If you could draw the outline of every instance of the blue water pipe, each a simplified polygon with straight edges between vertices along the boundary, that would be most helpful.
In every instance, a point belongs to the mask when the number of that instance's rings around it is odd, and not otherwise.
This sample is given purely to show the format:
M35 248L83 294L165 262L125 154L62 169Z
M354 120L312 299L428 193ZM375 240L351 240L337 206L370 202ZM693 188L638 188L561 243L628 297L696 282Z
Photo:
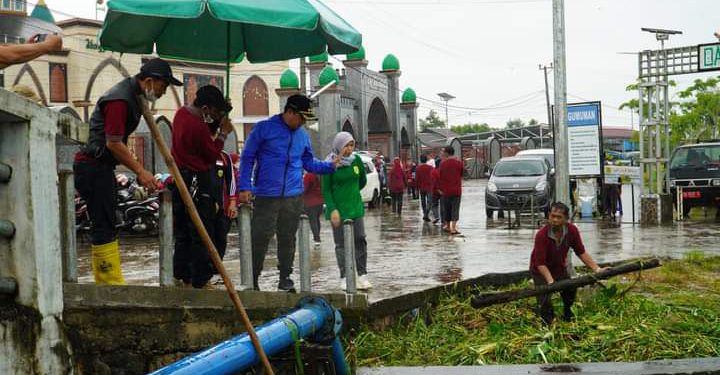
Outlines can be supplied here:
M299 338L315 343L331 345L336 373L340 375L350 375L349 367L345 360L343 348L338 335L342 325L341 314L322 298L316 297L305 297L298 304L295 310L285 316L275 319L256 328L256 333L263 349L268 356L273 356L294 345ZM151 375L179 375L188 374L197 375L206 374L210 375L233 374L247 369L259 363L259 358L249 337L246 333L223 342L155 371Z

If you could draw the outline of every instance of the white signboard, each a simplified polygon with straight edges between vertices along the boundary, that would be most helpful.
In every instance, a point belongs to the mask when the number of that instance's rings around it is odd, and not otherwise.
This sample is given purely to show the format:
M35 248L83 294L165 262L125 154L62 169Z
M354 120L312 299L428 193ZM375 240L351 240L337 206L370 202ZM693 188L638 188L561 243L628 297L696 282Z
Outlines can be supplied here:
M618 180L625 184L630 184L640 186L642 182L640 168L635 166L620 166L606 165L604 169L605 184L618 184Z
M569 175L574 177L591 176L600 176L602 164L601 155L601 136L600 132L601 120L600 102L592 102L594 103L568 104L567 110Z

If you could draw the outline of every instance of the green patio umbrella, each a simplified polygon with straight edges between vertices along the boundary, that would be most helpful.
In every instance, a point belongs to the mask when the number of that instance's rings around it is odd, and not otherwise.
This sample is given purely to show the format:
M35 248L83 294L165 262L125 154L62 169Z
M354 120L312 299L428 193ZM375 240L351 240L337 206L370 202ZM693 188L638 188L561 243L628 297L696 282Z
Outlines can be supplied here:
M108 4L108 11L99 37L101 46L105 50L128 53L147 54L155 52L162 57L209 62L240 62L244 55L252 63L284 60L318 54L326 50L331 54L348 54L356 51L360 48L362 40L361 34L319 0L110 0Z

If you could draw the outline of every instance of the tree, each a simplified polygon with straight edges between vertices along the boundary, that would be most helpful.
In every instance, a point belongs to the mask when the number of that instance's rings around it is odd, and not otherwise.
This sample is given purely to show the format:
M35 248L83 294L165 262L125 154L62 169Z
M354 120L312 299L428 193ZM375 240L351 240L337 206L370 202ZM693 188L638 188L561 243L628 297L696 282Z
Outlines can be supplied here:
M425 119L421 119L419 120L421 130L425 130L431 128L442 128L446 126L445 122L439 118L437 114L434 110L430 110L429 114L427 115Z
M533 118L529 120L528 124L529 126L533 126L538 125L538 121L535 119Z
M460 135L479 133L488 132L494 130L486 123L479 124L477 123L468 123L468 124L452 126L451 130L457 134Z
M678 110L671 115L670 122L672 131L671 140L675 144L685 141L695 141L699 139L706 139L717 138L720 127L720 90L718 86L720 83L720 77L712 77L705 80L698 79L689 87L677 94L683 101L677 104Z
M511 119L507 121L506 126L508 128L518 128L523 127L526 125L525 124L521 119L517 118L515 119Z

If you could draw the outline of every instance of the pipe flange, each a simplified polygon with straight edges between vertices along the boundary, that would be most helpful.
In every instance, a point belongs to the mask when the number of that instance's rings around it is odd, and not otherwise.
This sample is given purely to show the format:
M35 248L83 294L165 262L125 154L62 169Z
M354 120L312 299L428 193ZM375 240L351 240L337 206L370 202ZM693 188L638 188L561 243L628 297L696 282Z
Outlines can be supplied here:
M326 321L318 331L312 336L308 338L310 341L318 343L329 343L333 341L340 330L342 325L342 319L339 311L332 307L324 298L317 296L308 296L301 298L297 305L297 308L301 308L307 305L316 305L326 310Z

